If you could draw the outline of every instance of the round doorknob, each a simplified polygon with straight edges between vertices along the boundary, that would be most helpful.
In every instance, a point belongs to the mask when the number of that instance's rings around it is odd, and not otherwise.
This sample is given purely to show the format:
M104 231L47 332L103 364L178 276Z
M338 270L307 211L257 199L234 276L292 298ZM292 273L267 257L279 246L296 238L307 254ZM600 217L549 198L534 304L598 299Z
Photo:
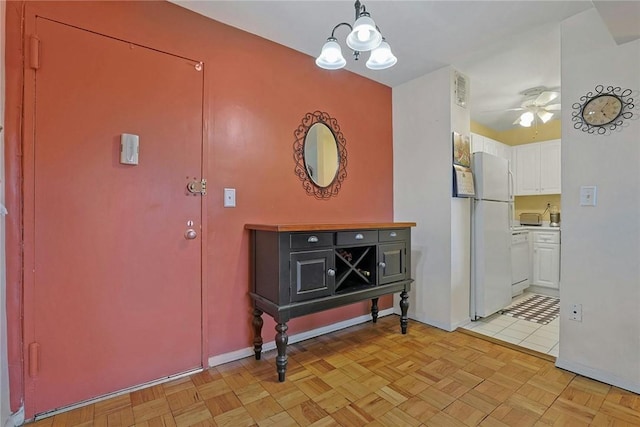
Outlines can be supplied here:
M380 262L379 265L380 268L384 268L386 267L386 263L382 262Z
M196 238L197 236L197 232L193 229L187 229L185 233L185 238L188 240L192 240Z
M327 271L328 276L335 276L336 272L334 269L330 268Z

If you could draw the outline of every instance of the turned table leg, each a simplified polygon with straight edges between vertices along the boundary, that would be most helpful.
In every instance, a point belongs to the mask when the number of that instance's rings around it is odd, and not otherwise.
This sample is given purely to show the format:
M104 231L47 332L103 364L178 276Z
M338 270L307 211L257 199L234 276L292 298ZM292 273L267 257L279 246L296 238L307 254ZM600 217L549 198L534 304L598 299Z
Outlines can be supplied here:
M261 335L262 325L263 327L262 311L256 308L253 312L253 319L252 323L254 330L254 341L253 339L255 358L256 360L260 360L263 342Z
M288 326L284 323L278 323L275 328L277 332L275 338L277 349L276 365L278 374L278 378L279 382L285 382L285 375L288 361L287 360L286 350L288 342L288 336L285 332L288 330Z
M407 330L408 319L407 314L409 305L408 298L408 293L404 289L400 295L401 299L400 304L401 313L400 322L402 334L406 334Z
M378 305L378 298L374 298L370 301L372 301L371 311L372 319L373 323L377 323L378 313L379 312Z

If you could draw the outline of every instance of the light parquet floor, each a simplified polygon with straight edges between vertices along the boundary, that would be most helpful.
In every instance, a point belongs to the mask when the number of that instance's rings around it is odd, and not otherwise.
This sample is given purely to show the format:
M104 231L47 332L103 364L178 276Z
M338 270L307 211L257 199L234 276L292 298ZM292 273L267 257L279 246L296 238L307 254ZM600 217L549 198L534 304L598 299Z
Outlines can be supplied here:
M286 382L278 383L275 368L275 351L264 353L261 361L247 358L180 379L106 400L44 419L31 425L40 427L57 426L227 426L231 427L254 426L266 427L307 426L444 426L448 427L479 426L640 426L640 396L614 387L555 368L553 362L459 332L448 333L411 320L407 335L400 334L398 316L379 318L377 324L368 323L288 346L289 361Z

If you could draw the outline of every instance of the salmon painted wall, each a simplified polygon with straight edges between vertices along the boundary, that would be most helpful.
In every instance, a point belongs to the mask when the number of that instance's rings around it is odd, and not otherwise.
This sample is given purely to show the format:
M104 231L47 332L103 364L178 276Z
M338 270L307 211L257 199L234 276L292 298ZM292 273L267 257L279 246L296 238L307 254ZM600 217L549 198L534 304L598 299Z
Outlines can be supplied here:
M248 276L249 235L243 228L245 223L344 222L392 221L393 214L391 89L346 71L331 72L317 68L312 57L206 18L166 2L7 2L7 99L6 118L7 203L10 212L19 212L22 205L21 183L21 114L31 100L22 101L22 71L23 45L21 25L24 13L27 35L35 15L203 62L205 71L205 164L208 192L206 197L207 227L206 323L208 356L214 356L251 346L252 338ZM306 112L325 111L337 119L345 138L348 158L347 176L338 196L326 201L319 201L306 194L294 172L293 147L295 130ZM7 222L9 362L13 411L19 406L23 393L21 360L23 352L21 317L21 217L13 215ZM290 321L289 333L293 334L369 313L368 303L360 303ZM224 187L237 188L237 208L223 208L222 193ZM265 315L264 338L269 341L275 333L273 321ZM25 307L24 328L30 328L29 308ZM391 297L384 297L380 308L391 307Z

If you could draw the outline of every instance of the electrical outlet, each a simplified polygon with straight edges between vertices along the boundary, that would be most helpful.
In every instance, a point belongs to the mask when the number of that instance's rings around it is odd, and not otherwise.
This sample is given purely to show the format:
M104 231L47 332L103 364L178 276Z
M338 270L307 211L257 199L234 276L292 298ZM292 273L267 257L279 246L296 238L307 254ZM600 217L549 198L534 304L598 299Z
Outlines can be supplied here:
M582 321L582 305L580 304L571 304L570 307L569 319L572 320L580 322Z

